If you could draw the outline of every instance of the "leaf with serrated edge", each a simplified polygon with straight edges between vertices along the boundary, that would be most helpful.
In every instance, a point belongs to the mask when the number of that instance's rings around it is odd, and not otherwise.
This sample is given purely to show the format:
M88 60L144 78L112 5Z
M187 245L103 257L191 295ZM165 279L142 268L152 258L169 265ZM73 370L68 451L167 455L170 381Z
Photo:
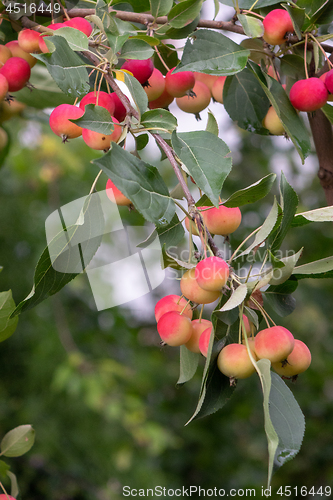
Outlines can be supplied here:
M113 133L114 127L114 123L110 114L104 107L92 104L86 104L84 115L77 119L70 120L79 126L83 128L88 129L102 134L109 135Z
M243 28L245 33L247 37L255 38L263 36L264 32L264 29L263 24L261 20L250 15L238 14L238 19L240 22Z
M280 191L280 204L283 210L283 214L281 224L279 230L277 234L274 238L271 248L272 252L276 251L281 245L293 221L296 211L298 204L298 197L294 189L290 186L285 177L283 172L281 172Z
M245 284L241 284L232 294L229 299L223 306L220 310L221 311L228 311L234 309L234 308L239 306L245 299L247 294L247 285Z
M77 29L70 27L64 27L56 31L56 36L61 36L65 38L70 48L74 51L85 51L89 50L89 42L88 38L84 33Z
M208 111L208 118L206 127L206 131L212 133L217 136L219 136L219 129L217 121L213 113L209 110Z
M171 9L173 4L173 0L149 0L151 9L150 8L152 16L155 18L159 16L163 16L168 14Z
M296 227L299 225L303 225L312 222L333 222L333 209L332 205L327 207L324 207L309 211L295 214L294 219L292 225Z
M15 304L13 299L11 290L8 291L0 292L0 342L5 340L11 336L15 332L18 322L18 318L10 318L10 316L15 309Z
M152 129L169 131L173 131L177 126L177 118L168 111L164 109L159 108L157 109L147 111L143 114L141 118L140 125L147 129Z
M310 278L314 275L326 274L333 270L333 256L315 261L299 266L295 267L292 274L296 276L299 279L298 275L305 275Z
M303 251L302 247L297 253L287 257L281 258L280 261L284 263L284 267L280 268L275 268L273 271L272 277L269 282L270 285L278 285L284 283L293 273L295 266L301 255Z
M181 270L189 270L195 268L196 264L191 263L183 261L169 254L166 250L166 244L164 244L162 248L162 258L163 260L162 265L163 269L170 267L174 269Z
M173 7L168 14L168 22L170 26L177 29L182 28L194 21L200 13L203 0L185 0L178 4Z
M121 49L121 57L127 59L135 59L140 60L149 59L154 53L153 49L146 41L138 39L128 39L123 45Z
M125 72L123 73L124 81L131 95L141 116L147 109L148 103L148 99L147 95L142 86L137 79Z
M200 354L191 352L184 344L180 348L180 373L179 378L177 382L178 385L183 384L187 382L192 379L196 372L198 366Z
M35 437L35 432L31 425L22 425L15 428L8 432L3 438L1 442L1 454L7 457L16 457L20 456L24 454L31 449L34 443Z
M201 29L195 32L192 39L188 39L185 46L182 59L180 63L172 73L183 71L196 71L214 75L224 76L236 74L245 68L250 52L220 33L209 30Z

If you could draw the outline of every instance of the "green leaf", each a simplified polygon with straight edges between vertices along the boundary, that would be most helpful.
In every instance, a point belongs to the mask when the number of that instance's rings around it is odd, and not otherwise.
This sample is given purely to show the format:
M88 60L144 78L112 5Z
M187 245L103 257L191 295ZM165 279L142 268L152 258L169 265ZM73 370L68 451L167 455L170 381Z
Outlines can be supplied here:
M283 283L292 275L297 262L299 259L303 251L302 247L296 254L278 259L285 265L280 268L275 267L272 272L272 277L269 282L270 285L279 285Z
M269 133L262 123L269 109L270 103L258 80L249 69L245 68L244 70L226 79L223 90L223 103L225 108L232 120L236 122L239 127L245 130L265 135Z
M293 271L293 275L295 275L297 279L310 278L329 278L333 277L333 257L329 257L315 261L299 266L295 267Z
M1 124L1 127L7 136L7 142L5 146L0 150L0 168L3 166L6 159L10 151L12 142L11 134L8 129ZM1 106L0 108L0 116L1 114Z
M8 432L2 439L0 447L1 451L1 455L8 457L16 457L20 456L24 454L31 449L34 443L35 437L35 432L31 425L22 425L15 428Z
M255 9L272 5L279 3L277 0L258 0L255 5ZM240 9L249 9L253 6L254 2L253 0L238 0L238 5ZM235 6L235 1L233 0L219 0L220 3L233 7Z
M281 68L281 73L292 78L296 80L305 79L305 71L304 60L301 56L294 54L288 54L281 58L281 63L280 70Z
M132 41L133 40L135 39L144 41L152 47L154 47L160 44L161 43L160 39L153 36L146 35L141 33L131 36Z
M294 4L292 7L288 5L284 6L287 11L289 14L292 20L295 32L299 40L302 40L302 27L304 23L305 17L305 11L303 8L299 8Z
M9 478L11 482L11 496L15 498L18 496L19 492L18 484L17 479L15 474L10 471L7 471L7 475Z
M112 50L114 54L117 54L122 48L125 43L128 39L130 35L129 33L121 34L113 34L115 33L108 30L105 31L109 44L109 45Z
M2 478L3 479L6 477L7 473L10 469L10 466L5 462L1 460L0 461L0 475Z
M288 135L294 144L303 164L305 159L311 151L311 147L309 133L303 122L295 109L291 104L287 95L281 84L273 78L262 72L258 65L250 63L252 69L258 80L278 115Z
M77 119L70 120L78 125L83 128L95 131L102 134L109 135L113 132L114 128L114 123L110 114L104 107L91 104L85 105L85 111L83 116Z
M159 227L155 228L149 237L143 242L136 246L145 248L148 243L153 242L156 238L156 234L158 235L161 247L169 248L177 245L182 239L185 233L184 229L178 218L177 214L175 214L171 221L167 226ZM166 255L162 254L165 261Z
M177 382L178 385L183 384L192 379L192 378L196 372L199 362L200 354L191 352L184 344L180 348L180 373L179 378Z
M264 29L263 24L261 20L250 15L238 14L237 17L241 24L244 30L245 34L249 37L253 38L262 37L264 33Z
M296 299L290 293L294 292L298 285L297 279L289 279L280 285L274 286L270 286L263 294L264 298L270 306L279 316L284 317L292 313L296 306Z
M124 77L125 83L130 93L141 116L147 109L148 101L147 95L142 86L137 79L125 72L124 73Z
M178 156L184 164L195 181L198 187L203 190L214 205L218 206L219 202L219 198L223 184L231 169L231 158L226 156L230 153L229 148L222 140L211 133L206 131L201 131L187 132L178 134L174 131L172 135L172 144L175 151Z
M169 194L167 187L156 168L140 160L136 157L113 142L111 149L102 157L93 161L99 168L103 170L121 192L132 201L133 204L145 219L159 226L164 227L170 223L175 213L175 205Z
M74 202L75 217L79 206L83 206L79 217L75 224L63 228L63 215L66 205L62 207L61 212L57 211L50 215L49 224L52 230L49 242L38 261L34 275L34 284L30 293L16 308L12 314L12 317L37 305L48 297L56 293L85 269L96 252L100 244L104 230L104 218L100 202L99 195L95 193ZM53 237L53 227L59 228L59 232ZM71 204L67 204L71 212Z
M177 51L174 45L168 44L162 44L159 48L159 52L162 58L165 62L169 68L173 68L177 66L179 62ZM154 66L158 69L165 75L167 71L156 52L154 58Z
M90 91L90 88L87 70L83 61L76 53L71 50L67 42L63 37L55 35L47 38L52 38L52 42L56 49L54 52L46 54L36 54L36 57L40 60L45 63L46 67L60 89L71 97L77 98L81 98Z
M34 87L32 91L27 87L25 87L21 90L15 93L15 95L19 101L38 109L42 109L51 107L55 107L64 103L73 104L76 98L70 97L62 92L44 65L36 64L32 69L29 81Z
M299 213L294 216L294 221L292 225L293 226L303 225L307 223L314 222L333 222L333 206L324 207L305 212Z
M174 73L182 71L195 71L215 75L232 75L243 70L247 62L250 52L220 33L209 30L201 29L196 31L192 37L187 40L184 50L182 59L180 63L174 71Z
M169 131L173 131L177 126L177 118L168 111L164 109L159 108L157 109L147 111L143 114L141 118L140 125L147 129L153 129Z
M253 242L247 247L248 248L236 256L237 259L242 256L247 255L252 251L258 248L269 236L273 230L276 224L278 217L279 211L277 202L274 196L274 202L272 207L267 217L259 230L256 235Z
M219 129L217 121L215 117L211 111L208 111L208 119L205 131L212 133L218 137L219 135Z
M187 25L194 21L200 13L202 5L203 0L185 0L174 6L170 11L168 15L168 23L174 28L182 28Z
M176 40L181 39L185 39L195 31L200 20L200 15L198 15L194 20L182 28L168 28L168 24L164 25L164 27L159 28L158 32L160 36L164 35L163 38L166 39Z
M163 16L167 15L170 11L172 7L173 3L173 0L149 0L150 4L150 9L151 13L154 17L155 18L159 16Z
M17 317L13 318L9 318L15 309L15 303L13 299L11 290L7 291L0 292L0 343L8 338L15 332L17 325L18 321Z
M280 204L283 210L283 215L281 224L271 246L271 251L273 252L277 250L281 245L292 223L297 209L298 203L298 196L294 190L287 181L285 176L283 172L281 172L280 189Z
M132 38L126 41L123 45L121 51L121 57L127 59L135 59L142 60L150 58L154 53L153 49L146 41L139 39Z
M245 284L241 284L241 285L237 287L235 291L231 294L230 298L227 301L222 307L219 311L223 312L225 311L229 311L239 306L245 299L247 295L248 290L247 289L247 285Z
M333 124L333 106L328 104L325 104L321 109L324 113L325 115L332 124Z
M162 248L162 268L164 269L168 267L179 270L186 271L194 268L196 264L191 263L183 261L172 255L167 252L165 242Z
M77 29L70 27L64 27L56 31L56 36L60 36L64 38L67 42L71 50L76 51L89 51L89 42L88 38L84 33ZM53 38L52 41L53 43Z
M269 174L253 184L252 184L246 188L237 191L230 196L223 204L228 207L237 207L242 206L248 204L254 203L263 198L270 192L276 178L276 174L271 173L273 174Z

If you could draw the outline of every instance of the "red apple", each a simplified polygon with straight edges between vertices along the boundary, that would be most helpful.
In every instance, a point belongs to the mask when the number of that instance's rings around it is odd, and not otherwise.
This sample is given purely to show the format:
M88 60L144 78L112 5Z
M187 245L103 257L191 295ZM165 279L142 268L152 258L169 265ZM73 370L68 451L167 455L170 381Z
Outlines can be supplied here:
M206 304L211 303L217 300L220 296L220 291L207 291L201 288L195 278L195 267L183 274L180 283L180 288L183 295L190 300L196 303L201 304Z
M195 78L193 72L189 71L180 72L175 74L172 73L175 68L170 69L165 76L165 89L167 93L171 96L176 97L180 97L184 96L187 92L193 88L195 84Z
M177 311L170 311L163 315L159 320L157 324L157 329L162 341L166 344L173 346L179 346L184 344L190 339L192 332L192 324L191 319L186 316L181 314Z
M192 334L190 338L185 344L186 347L192 352L196 353L200 353L199 342L202 333L207 329L211 330L213 326L211 321L204 319L194 319L196 320L192 320Z
M266 42L272 45L280 45L284 43L286 34L294 31L292 20L289 14L286 10L282 9L274 9L266 15L263 21L264 33L263 37Z
M0 73L7 79L8 83L8 88L9 92L15 92L21 90L25 86L28 81L30 77L31 71L30 66L26 60L19 57L12 57L6 61L6 62L0 69Z
M191 319L193 314L191 307L187 300L179 295L172 294L164 297L158 301L155 307L155 317L157 322L160 319L162 315L173 310L180 312Z
M227 263L221 258L216 256L212 256L202 260L196 265L195 272L195 277L197 282L199 286L205 290L210 291L221 291L222 287L226 284L229 276L229 267Z
M131 200L128 199L115 185L109 178L106 184L106 193L109 199L114 203L121 206L128 206L132 204Z
M255 337L255 351L259 360L263 358L268 359L273 363L285 360L293 350L295 342L295 340L291 332L282 326L275 326L259 331Z
M77 138L82 135L82 127L68 120L80 118L84 114L83 110L76 106L68 104L61 104L54 109L51 114L49 120L50 128L54 133L62 138L63 142L65 142L69 139Z
M298 110L302 111L311 112L316 110L322 107L327 102L328 96L328 91L324 82L319 78L312 77L312 78L305 79L299 80L293 84L290 90L289 98L292 105Z

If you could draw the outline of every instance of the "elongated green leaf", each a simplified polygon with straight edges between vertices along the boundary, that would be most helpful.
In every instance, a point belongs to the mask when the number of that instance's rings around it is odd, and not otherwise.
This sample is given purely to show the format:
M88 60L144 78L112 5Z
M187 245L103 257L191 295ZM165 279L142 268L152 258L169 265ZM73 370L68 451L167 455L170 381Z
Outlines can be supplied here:
M297 262L299 259L303 251L302 247L298 252L292 255L284 257L279 260L285 265L281 268L275 267L272 273L272 277L269 282L270 285L279 285L283 283L292 275Z
M142 60L150 58L153 55L154 51L153 49L146 41L138 39L128 39L123 45L121 51L121 57L127 59L135 59Z
M115 55L116 53L120 51L125 43L128 39L129 37L129 33L121 34L116 34L113 32L111 32L108 30L105 31L109 44L109 45Z
M262 72L258 65L250 63L253 72L257 77L260 84L274 108L284 127L288 135L294 144L299 155L302 161L307 157L311 150L309 134L302 120L295 109L291 104L287 95L281 84L273 78Z
M212 133L217 136L219 136L219 129L217 121L214 115L209 110L208 113L208 119L206 127L206 131Z
M89 49L89 42L88 38L84 33L77 29L70 27L64 27L56 31L56 36L60 36L65 38L71 50L76 51L85 51Z
M167 15L170 11L172 7L173 3L173 0L149 0L150 4L150 9L151 13L154 17L155 18L159 16L163 16Z
M15 309L15 303L13 299L11 290L8 291L0 292L0 343L8 338L15 332L17 325L18 321L17 317L13 318L9 318Z
M333 257L329 257L311 262L310 263L295 267L293 271L293 275L295 275L297 279L308 278L331 278L333 275Z
M133 99L141 116L147 109L148 101L147 95L142 86L137 79L125 72L124 75L125 83L130 92Z
M83 116L78 119L70 120L78 125L83 128L95 131L102 134L109 135L113 132L114 128L114 123L110 114L104 107L98 106L93 104L89 104L85 106L85 111Z
M76 213L79 206L83 206L79 219L74 225L69 225L61 231L63 225L61 221L61 214L57 211L50 215L50 227L60 227L60 231L53 237L53 230L51 234L52 238L43 252L37 264L34 275L34 284L30 293L16 308L12 314L12 317L37 305L48 297L56 293L85 269L96 252L100 244L104 230L104 219L98 194L94 194L75 201L73 209ZM63 213L65 207L61 207Z
M168 21L170 25L174 28L182 28L187 25L194 21L200 13L202 5L203 0L186 0L179 3L173 7L170 11L168 15Z
M269 174L255 183L251 185L232 194L223 204L228 207L237 207L242 206L248 204L254 203L263 198L269 193L274 183L276 178L276 174Z
M183 384L192 379L192 378L196 372L198 366L200 354L191 352L184 344L180 348L180 373L179 378L177 382L178 385Z
M1 460L0 461L0 475L2 479L2 480L6 477L8 470L9 472L10 467L7 463Z
M228 300L222 307L220 310L222 312L231 310L238 307L245 299L248 291L247 288L246 284L241 284L232 294Z
M174 73L182 71L196 71L214 75L232 75L243 70L247 62L250 52L220 33L203 29L196 31L192 38L187 40L184 50L181 62L174 71Z
M275 286L271 286L263 293L263 297L271 307L279 316L284 317L292 313L296 306L296 300L291 294L294 292L298 285L298 282L296 278L285 281L283 284Z
M37 58L44 62L49 72L61 90L71 97L77 98L81 98L89 92L90 88L87 70L82 59L74 52L70 48L67 41L61 36L55 35L47 38L52 38L52 42L56 49L54 52L46 54L36 54Z
M164 109L159 108L157 109L147 111L142 115L140 125L148 129L153 129L169 131L173 131L177 126L177 119L168 111Z
M230 153L228 146L219 138L210 132L202 131L187 132L178 134L174 131L172 135L172 144L177 154L188 170L195 181L198 187L204 191L215 206L219 205L219 198L223 184L231 169L231 158L226 156Z
M175 214L171 221L167 226L159 227L155 228L149 237L143 242L136 246L145 248L148 243L152 242L156 239L156 235L158 235L161 247L165 247L167 253L169 248L174 247L181 241L185 233L184 229L178 218L177 214Z
M18 484L17 479L15 474L10 471L7 471L7 475L9 478L11 482L11 497L12 495L15 499L18 496L19 492Z
M268 130L263 126L262 122L266 115L270 105L269 100L257 79L249 69L245 68L240 72L226 79L223 90L223 103L225 108L232 120L236 122L239 127L245 130L265 135L268 135Z
M1 442L1 454L7 457L16 457L20 456L24 454L31 449L34 443L35 436L35 432L31 425L21 425L10 431L4 436Z
M333 106L328 104L325 104L321 109L324 113L325 115L332 124L333 122Z
M197 265L193 263L186 262L180 259L178 259L176 255L173 255L167 251L166 244L164 244L162 250L162 266L164 269L168 267L179 270L188 271L186 270L192 269Z
M333 206L328 206L309 211L296 214L291 225L292 227L296 227L300 226L305 225L311 222L333 222Z
M175 205L169 194L167 187L156 168L142 161L113 142L111 149L102 157L93 161L93 163L103 170L122 193L131 200L133 204L145 219L161 227L166 226L170 223L175 213Z
M263 24L261 20L250 15L238 14L238 19L240 22L243 28L245 33L248 37L255 38L263 36L264 32L264 29Z
M274 240L271 247L272 252L276 251L281 245L292 223L297 209L298 203L298 196L294 190L287 181L283 172L281 172L280 191L280 204L283 210L283 215L282 219L281 224L276 235L274 235Z

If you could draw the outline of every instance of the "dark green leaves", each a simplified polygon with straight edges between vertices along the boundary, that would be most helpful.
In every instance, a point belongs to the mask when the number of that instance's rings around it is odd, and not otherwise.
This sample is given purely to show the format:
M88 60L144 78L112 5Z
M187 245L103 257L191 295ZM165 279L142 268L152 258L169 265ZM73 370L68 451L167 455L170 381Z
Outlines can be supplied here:
M71 97L81 98L90 91L90 86L88 80L88 74L83 61L69 46L67 41L63 37L55 35L51 37L56 50L52 53L36 55L38 59L45 63L49 72L61 90Z
M143 114L141 118L140 125L148 129L169 131L173 131L177 126L177 119L168 111L164 109L156 109L147 111Z
M110 113L103 107L92 104L87 104L85 107L85 112L83 116L75 120L70 120L78 125L83 128L89 129L102 134L109 135L114 131L114 125Z
M195 20L200 13L203 0L187 0L180 2L172 8L168 15L168 21L171 27L178 29L183 27L189 24Z
M295 275L297 279L308 278L333 278L333 257L328 257L323 259L322 259L299 266L295 267L293 271L293 275Z
M14 318L10 319L10 315L11 315L15 308L15 304L13 299L11 290L0 293L0 342L5 340L11 336L15 331L17 326L18 318Z
M227 156L230 152L226 144L219 138L210 132L202 131L194 131L196 132L180 133L172 132L172 144L177 154L186 167L200 189L204 191L215 206L219 204L219 198L224 181L231 170L231 158Z
M228 207L237 207L248 204L253 203L261 199L267 195L270 191L276 178L276 174L269 174L255 183L251 185L232 194L223 204Z
M93 162L107 174L118 188L130 199L139 212L149 221L159 226L166 226L171 220L175 213L175 208L174 203L162 178L156 168L140 160L116 144L112 144L112 146L108 153Z
M257 79L249 69L244 70L226 79L223 90L223 101L225 108L232 120L236 122L238 126L246 130L262 134L268 134L268 130L263 127L262 122L269 108L270 103L265 93Z
M150 58L153 55L154 51L148 43L143 40L137 39L131 39L126 41L122 47L121 53L121 57L127 59L135 59L142 60Z
M198 353L194 353L187 349L185 345L180 346L180 374L178 379L177 384L182 384L190 380L194 375L197 369L200 355Z
M250 51L238 45L227 37L217 32L202 29L195 32L192 38L188 39L185 46L181 62L174 71L174 73L181 71L196 71L216 75L231 75L239 72L245 67Z
M151 13L154 17L155 18L159 16L163 16L168 14L171 9L173 4L173 0L149 0L150 4L150 9Z

